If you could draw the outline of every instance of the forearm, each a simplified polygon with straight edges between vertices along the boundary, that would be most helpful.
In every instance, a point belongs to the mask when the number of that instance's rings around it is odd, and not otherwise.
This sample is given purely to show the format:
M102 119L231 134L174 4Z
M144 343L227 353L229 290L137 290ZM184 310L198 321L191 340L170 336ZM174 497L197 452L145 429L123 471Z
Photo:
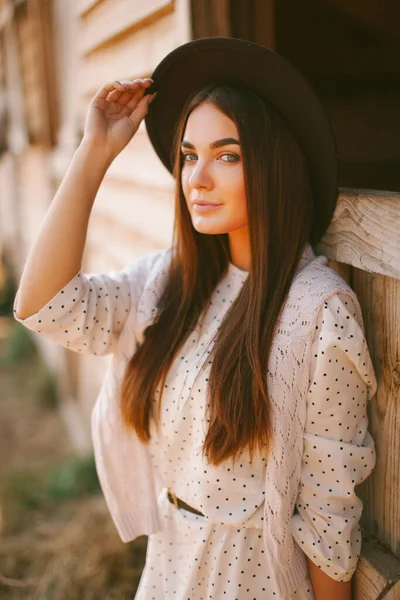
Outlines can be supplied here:
M351 581L341 583L333 579L318 567L307 557L308 568L314 592L315 600L352 600Z
M80 146L75 153L65 176L50 206L26 261L18 290L18 303L16 309L18 317L25 318L35 313L47 303L80 269L82 261L90 215L96 195L109 165L109 162L102 149L84 144Z

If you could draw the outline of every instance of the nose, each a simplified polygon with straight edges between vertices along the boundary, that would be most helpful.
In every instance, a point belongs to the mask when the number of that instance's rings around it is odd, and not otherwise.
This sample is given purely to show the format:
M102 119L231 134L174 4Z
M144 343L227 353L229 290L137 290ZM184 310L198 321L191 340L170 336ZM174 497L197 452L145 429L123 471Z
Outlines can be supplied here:
M189 179L189 185L194 189L203 188L210 189L213 185L211 176L206 161L202 161L198 160L191 173Z

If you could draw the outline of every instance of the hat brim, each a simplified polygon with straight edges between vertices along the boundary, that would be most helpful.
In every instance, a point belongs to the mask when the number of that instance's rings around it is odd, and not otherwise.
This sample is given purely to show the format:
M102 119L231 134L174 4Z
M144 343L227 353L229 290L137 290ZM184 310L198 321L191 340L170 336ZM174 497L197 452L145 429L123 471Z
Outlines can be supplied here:
M269 101L285 120L290 127L305 155L309 169L314 200L314 223L311 241L317 242L328 227L336 205L338 192L338 159L336 142L331 124L319 99L308 80L288 61L277 53L260 45L234 38L219 38L215 37L196 40L180 46L171 52L161 61L152 74L154 83L145 93L158 92L145 119L147 133L158 156L167 169L172 173L173 167L171 152L174 135L185 104L193 93L210 84L236 84L250 89Z

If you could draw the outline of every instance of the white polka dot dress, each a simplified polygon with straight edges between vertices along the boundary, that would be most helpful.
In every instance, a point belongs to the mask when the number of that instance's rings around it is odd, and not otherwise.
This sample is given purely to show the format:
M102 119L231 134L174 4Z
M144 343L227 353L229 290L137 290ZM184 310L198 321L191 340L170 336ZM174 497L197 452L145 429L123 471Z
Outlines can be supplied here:
M209 343L224 314L223 305L230 306L248 275L231 264L227 275L217 287L201 328L197 328L188 339L169 371L163 395L160 435L153 429L150 449L155 473L163 489L159 497L159 508L164 524L164 530L149 537L146 562L135 600L157 600L161 598L183 600L199 600L227 598L241 600L279 597L277 591L272 584L265 555L262 534L265 458L260 456L250 465L248 454L243 454L233 470L231 462L215 467L205 462L201 455L201 447L205 432L204 403L209 370L207 356L210 352ZM356 369L351 369L351 358L333 346L335 329L341 331L349 326L349 312L340 310L342 303L338 294L325 304L325 313L329 312L330 319L321 313L315 333L311 383L307 401L316 413L310 412L308 426L310 436L329 436L331 445L335 440L346 440L351 444L365 420L366 401L365 388ZM329 552L321 559L325 547L335 545L335 512L341 510L358 536L359 502L352 497L352 504L340 496L333 512L326 499L326 486L334 484L336 475L330 470L341 457L339 441L332 455L309 452L304 461L299 499L302 526L295 537L304 552L326 566L329 561ZM331 522L325 526L325 538L316 555L314 549L316 543L311 535L315 503L319 503ZM192 507L202 512L204 516L196 515L182 508L176 508L167 498L167 488ZM308 576L293 597L305 599L315 598ZM336 549L337 559L345 563L352 547ZM329 402L323 398L322 389L329 387ZM362 473L362 461L355 467ZM199 375L201 365L207 366ZM309 495L316 500L311 505Z
M228 271L214 290L209 308L174 360L167 377L163 394L160 432L153 426L149 448L152 471L159 491L158 503L163 529L149 536L146 563L135 600L198 600L227 598L240 600L268 598L283 600L274 586L266 557L263 524L266 456L256 455L251 465L247 452L242 453L234 468L229 460L216 467L209 464L200 456L207 426L205 419L205 397L211 363L209 359L214 337L227 310L237 296L248 274L230 263ZM340 582L350 579L356 567L361 545L359 522L362 506L353 489L372 472L374 464L373 442L367 430L367 387L375 377L363 331L356 317L357 312L349 295L339 293L330 297L321 307L312 347L306 421L304 433L302 467L296 508L291 521L292 534L297 544L296 561L306 561L306 555L326 573ZM81 271L37 313L25 319L14 318L29 328L77 352L101 355L114 352L120 334L129 335L129 318L138 310L144 283L160 252L140 259L122 271L109 274L85 274ZM315 598L308 575L291 598L303 600ZM166 494L167 487L179 498L203 514L199 516L170 503ZM125 466L111 456L114 485L122 484Z

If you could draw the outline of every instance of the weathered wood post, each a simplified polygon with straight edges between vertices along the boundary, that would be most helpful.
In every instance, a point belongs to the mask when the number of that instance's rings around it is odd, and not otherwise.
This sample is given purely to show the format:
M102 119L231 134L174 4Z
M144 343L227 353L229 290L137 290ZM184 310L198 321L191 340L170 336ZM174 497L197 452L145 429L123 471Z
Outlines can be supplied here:
M342 189L335 214L327 233L316 249L317 254L324 254L356 292L362 308L367 339L378 382L377 394L369 405L369 428L376 444L377 460L374 472L357 490L364 503L362 522L363 532L363 544L362 553L354 581L354 600L400 600L400 194L386 191Z

